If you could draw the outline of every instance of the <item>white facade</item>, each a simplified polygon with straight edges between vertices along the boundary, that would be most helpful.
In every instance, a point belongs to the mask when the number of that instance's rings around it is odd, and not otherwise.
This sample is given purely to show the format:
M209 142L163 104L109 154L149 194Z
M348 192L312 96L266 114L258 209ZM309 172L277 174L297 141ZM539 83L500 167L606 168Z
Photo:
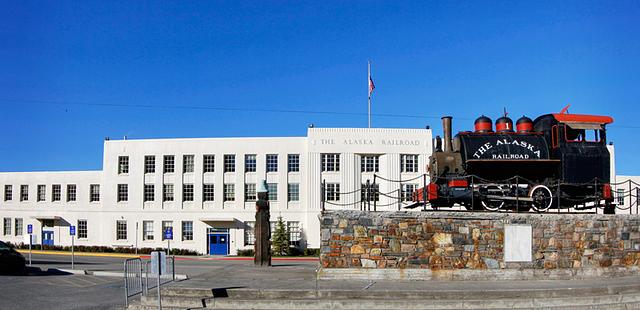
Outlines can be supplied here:
M319 248L319 224L317 215L322 209L321 185L323 181L338 192L351 194L336 195L329 191L325 208L360 208L360 186L368 181L373 182L374 174L390 180L412 180L407 186L422 186L428 156L431 152L431 129L413 129L310 128L306 137L276 138L229 138L132 140L104 141L103 171L0 173L1 198L0 207L3 222L2 241L24 242L28 223L32 224L37 245L43 237L57 245L70 245L69 226L86 227L75 241L76 245L97 245L121 247L162 247L167 245L162 239L163 225L173 226L172 248L190 249L209 254L215 246L211 235L223 236L229 241L226 253L235 254L238 249L252 248L250 226L255 219L255 201L245 195L246 187L253 188L264 179L276 190L270 202L272 222L280 216L291 226L293 240L298 238L304 247ZM397 199L401 193L399 183L378 181L382 195L377 203L378 210L396 210L403 202ZM90 187L99 185L99 201L90 201ZM53 201L53 191L60 184L60 200ZM75 185L76 199L69 199L67 191L72 191ZM44 198L37 193L44 187ZM28 190L28 196L23 196L21 189Z

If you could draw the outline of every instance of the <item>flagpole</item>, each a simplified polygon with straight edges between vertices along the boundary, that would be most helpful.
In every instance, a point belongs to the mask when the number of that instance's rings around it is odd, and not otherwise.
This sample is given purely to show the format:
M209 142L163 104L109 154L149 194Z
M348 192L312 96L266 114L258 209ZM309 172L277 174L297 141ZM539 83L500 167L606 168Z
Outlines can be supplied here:
M371 64L369 60L368 63L368 78L367 82L368 88L368 128L371 128L371 91L370 87L371 75Z

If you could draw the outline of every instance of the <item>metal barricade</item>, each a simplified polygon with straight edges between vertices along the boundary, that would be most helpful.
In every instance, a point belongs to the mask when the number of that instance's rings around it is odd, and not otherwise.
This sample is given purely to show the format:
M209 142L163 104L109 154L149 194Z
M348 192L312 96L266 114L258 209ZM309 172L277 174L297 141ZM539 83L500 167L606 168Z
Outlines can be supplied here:
M134 258L130 259L126 259L124 262L124 277L125 299L125 306L128 306L128 301L130 297L134 296L143 292L143 284L142 280L143 266L142 260L139 258Z
M150 275L154 279L158 278L157 272L150 270L151 261L145 261L144 264L145 281L144 282L144 294L147 295L149 289L156 288L158 281L149 281ZM167 273L160 276L160 284L161 286L170 282L175 281L175 257L171 256L166 257L167 263Z

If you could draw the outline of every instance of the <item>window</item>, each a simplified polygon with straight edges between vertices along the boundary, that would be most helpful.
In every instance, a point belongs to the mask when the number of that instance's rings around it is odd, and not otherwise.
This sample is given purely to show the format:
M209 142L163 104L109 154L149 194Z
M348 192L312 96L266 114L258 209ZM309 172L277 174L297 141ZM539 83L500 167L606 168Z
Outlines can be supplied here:
M174 201L174 184L164 184L163 187L163 201Z
M165 155L164 157L163 168L163 172L166 173L174 173L175 171L175 156L173 155Z
M7 201L11 201L12 199L12 185L5 185L4 196L4 200Z
M182 221L182 241L188 241L193 240L193 222L191 221Z
M412 195L415 190L416 190L417 186L416 184L402 184L402 200L405 201L412 201Z
M214 201L214 184L203 184L203 201Z
M224 195L223 197L224 201L234 201L235 199L235 184L224 184Z
M145 165L144 169L144 173L155 173L155 156L151 155L149 155L144 157L144 165Z
M245 222L244 239L244 244L247 245L251 245L255 244L255 222L251 221L252 222Z
M362 155L361 158L361 172L379 172L379 156L375 155Z
M184 155L183 158L183 173L193 173L194 171L194 155Z
M77 223L77 234L79 239L84 239L88 238L88 229L87 220L78 220Z
M124 220L118 220L116 226L116 240L126 240L127 238L127 222Z
M117 197L117 201L120 202L124 202L128 201L128 184L118 184L117 189L118 196Z
M617 191L617 197L618 205L624 205L625 196L624 193L624 189L620 188L618 188Z
M46 199L46 185L38 185L37 188L37 200L38 202L47 200Z
M266 171L269 172L277 172L278 168L278 155L276 154L267 154L266 157Z
M245 184L245 201L256 201L257 197L256 196L256 184L254 183L249 183Z
M45 219L47 220L42 220L42 227L49 228L53 228L54 226L54 220L52 219Z
M11 235L11 218L4 218L4 235L6 236Z
M231 154L225 154L224 157L224 172L235 172L235 155Z
M129 173L129 157L127 156L119 156L118 159L118 174L125 174Z
M321 154L322 171L339 171L340 167L339 154Z
M204 155L203 158L203 170L205 173L208 172L214 172L215 166L215 156L213 155Z
M299 154L288 154L288 172L299 172L300 167L299 162Z
M55 184L53 185L52 186L52 201L60 201L61 199L61 185L59 184Z
M292 245L298 245L301 238L300 223L297 221L291 221L287 222L287 227L289 234L289 240Z
M153 221L143 221L143 240L154 240L154 236Z
M68 184L67 187L67 201L69 202L78 200L77 199L77 186L74 184Z
M410 154L402 154L401 157L401 172L418 172L418 155Z
M299 201L299 183L289 183L288 186L288 191L287 195L288 201Z
M163 242L165 239L166 241L164 232L169 228L173 229L173 225L172 221L162 221L162 230L161 234Z
M255 172L256 170L256 155L254 154L246 154L245 157L245 172Z
M338 183L326 183L325 194L325 200L328 201L339 201L340 199L340 194L339 196L340 188L340 184Z
M194 185L192 184L183 184L183 201L193 201L194 199Z
M90 202L96 202L100 201L100 185L98 184L91 184L90 187Z
M565 138L567 142L601 142L601 138L604 134L598 129L593 129L589 130L587 129L573 128L568 124L564 126L565 130ZM577 127L582 127L580 126L574 126Z
M155 199L155 188L154 184L144 184L144 200L145 202L150 201L154 201Z
M20 201L28 201L28 185L21 185L20 188Z
M268 196L268 200L272 201L276 201L278 196L277 193L277 183L269 183L267 184Z
M367 185L366 183L361 185L361 201L379 201L379 184L375 183L376 184L372 183L369 184L370 188L370 200L367 199Z
M23 234L23 219L21 218L15 218L15 236L22 236Z

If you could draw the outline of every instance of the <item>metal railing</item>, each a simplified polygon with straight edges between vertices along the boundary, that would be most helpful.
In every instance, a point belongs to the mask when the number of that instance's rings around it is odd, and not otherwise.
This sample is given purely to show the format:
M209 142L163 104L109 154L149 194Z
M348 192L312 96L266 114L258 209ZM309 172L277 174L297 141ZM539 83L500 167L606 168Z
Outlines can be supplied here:
M514 196L508 199L512 201L509 207L492 209L484 208L468 208L458 204L437 208L429 203L426 196L428 182L432 182L425 173L405 180L393 180L374 174L372 180L367 180L360 186L355 185L354 190L341 192L335 191L323 179L320 186L321 209L346 209L366 211L386 211L417 208L422 207L423 212L429 208L433 210L479 212L513 212L518 213L527 212L572 213L606 213L603 194L599 189L605 184L610 185L613 202L609 205L615 209L615 213L640 214L640 184L630 180L617 183L611 182L603 182L598 179L579 184L555 182L547 185L551 192L553 204L543 210L536 210L531 207L531 199L525 194L521 194L519 188L529 186L537 183L519 176L515 176L504 180L486 180L474 175L447 178L439 176L438 180L466 180L472 190L484 185L499 184L506 185L514 191ZM593 188L594 192L584 196L565 194L562 189L566 186ZM478 193L471 192L466 195L473 207L478 203ZM422 190L422 196L420 201L413 201L410 191ZM390 192L382 192L380 188L386 188Z
M167 269L165 274L158 276L157 271L150 270L151 261L149 260L144 261L139 258L126 259L124 262L124 278L125 300L125 306L128 307L129 302L129 298L140 294L144 295L148 295L149 289L156 288L160 282L160 286L175 281L175 257L171 256L166 257L167 265ZM158 279L160 277L159 281L149 281L150 276L154 279Z
M124 262L124 278L125 300L125 306L128 306L128 301L130 297L134 296L143 292L143 284L142 280L143 266L143 261L139 258L134 258L130 259L126 259Z
M161 286L170 282L175 281L175 257L171 256L166 258L167 262L167 273L159 276L161 281L153 281L149 282L149 277L151 273L152 279L158 279L158 273L150 270L151 261L145 261L145 270L144 295L148 295L148 290L157 287L159 282Z

